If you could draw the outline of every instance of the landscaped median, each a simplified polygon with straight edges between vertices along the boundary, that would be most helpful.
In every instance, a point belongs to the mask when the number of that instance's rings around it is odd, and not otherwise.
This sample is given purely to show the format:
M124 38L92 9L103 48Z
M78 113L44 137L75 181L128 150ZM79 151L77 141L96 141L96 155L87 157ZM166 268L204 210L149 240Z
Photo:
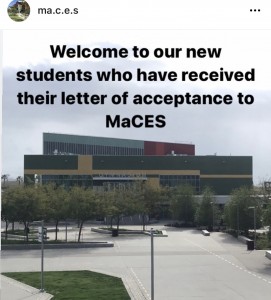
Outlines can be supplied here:
M166 231L167 230L154 230L153 232L153 236L156 237L168 237L168 235ZM145 234L150 236L151 234L151 232L149 231L144 231L144 235Z
M126 290L121 278L111 276L99 273L88 271L57 271L53 272L44 272L44 287L47 293L54 295L53 300L73 300L77 299L88 300L130 300L130 296ZM23 273L4 273L4 275L39 289L40 287L40 272L25 272Z
M44 245L44 249L52 249L81 248L110 247L114 247L114 243L110 241L102 241L100 242L66 242L45 242ZM13 239L13 243L4 244L2 240L1 249L4 250L36 250L41 248L41 244L37 242L35 243L30 243L32 242L27 243L22 241L21 242L15 241Z
M266 251L266 252L265 256L269 259L271 260L271 251Z
M150 230L136 230L121 228L117 229L115 228L111 228L105 227L103 228L100 227L96 228L91 228L91 231L99 233L108 234L112 234L112 236L116 236L119 234L129 234L127 235L134 234L138 234L151 235ZM168 235L166 231L167 230L153 230L153 235L157 237L167 237ZM113 235L116 231L117 235Z

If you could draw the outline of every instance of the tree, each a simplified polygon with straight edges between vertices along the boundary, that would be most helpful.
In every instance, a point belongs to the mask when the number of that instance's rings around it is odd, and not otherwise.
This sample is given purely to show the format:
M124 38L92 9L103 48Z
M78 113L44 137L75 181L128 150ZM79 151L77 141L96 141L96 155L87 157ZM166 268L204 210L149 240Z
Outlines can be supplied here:
M19 213L17 209L16 204L14 200L14 194L15 190L13 189L6 189L4 193L2 195L2 204L1 221L2 219L5 223L5 239L7 239L7 232L9 223L11 222L14 224L15 221L19 219L18 214Z
M11 189L8 192L5 197L7 199L4 201L11 201L5 208L7 217L11 221L19 221L23 222L25 229L26 239L28 242L29 223L35 220L39 220L40 216L40 199L41 195L39 187L31 186L24 187L22 186L18 186ZM13 210L12 216L6 212Z
M113 220L114 216L118 213L118 211L117 207L115 203L116 194L114 190L105 190L103 194L103 199L105 210L105 216L111 220L111 230L113 225Z
M158 187L155 187L147 183L143 183L145 184L137 189L141 188L136 200L139 206L139 211L142 215L142 222L143 230L145 230L146 220L147 216L154 216L158 214L159 206L161 202L161 194L162 190Z
M181 185L177 187L173 190L170 206L173 218L180 221L185 223L186 224L190 224L194 222L194 218L196 209L196 203L194 195L194 190L192 186L190 185L184 184L186 185Z
M214 194L212 190L208 187L207 187L203 190L202 199L202 200L197 208L195 218L196 223L201 226L205 226L213 230L213 226L216 222L217 216L217 208L215 204Z
M121 185L115 186L113 190L106 191L106 195L105 199L107 208L105 214L111 218L111 229L114 218L116 221L117 229L119 229L120 218L125 216L129 216L134 214L139 211L138 190L136 189L136 185L128 185L125 184Z
M47 220L54 220L55 224L55 241L58 237L58 226L60 221L67 219L69 212L71 215L69 199L67 190L61 186L57 186L53 184L46 184L42 186L43 195L42 200L42 219Z
M250 187L245 186L234 190L231 195L231 200L226 204L225 209L225 217L227 225L231 228L238 228L242 231L247 235L249 229L254 227L254 219L253 210L249 208L255 207L256 211L256 226L259 227L261 223L261 202L257 196L254 190Z
M5 187L6 181L8 181L9 174L4 174L1 176L1 180L3 180L3 187Z
M23 187L16 200L18 206L19 214L19 221L22 221L25 227L26 237L26 239L28 242L29 224L32 222L36 220L40 220L41 218L41 194L42 196L41 191L39 187L31 186L27 186L29 187Z
M268 239L270 242L271 240L271 203L269 203L266 208L263 214L263 221L264 225L269 226Z
M98 201L98 194L91 188L85 189L82 187L75 186L70 189L69 193L71 204L71 208L73 212L74 217L78 219L79 225L78 242L80 242L81 234L84 222L88 220L92 219L98 215L99 215L99 211L98 210L99 206Z
M23 182L23 177L22 176L18 176L16 179L19 185Z

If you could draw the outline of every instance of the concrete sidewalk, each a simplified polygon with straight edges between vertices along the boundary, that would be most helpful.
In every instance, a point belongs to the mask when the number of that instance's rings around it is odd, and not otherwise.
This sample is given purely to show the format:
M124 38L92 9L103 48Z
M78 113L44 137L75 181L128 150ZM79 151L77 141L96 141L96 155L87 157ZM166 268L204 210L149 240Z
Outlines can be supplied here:
M37 289L17 281L13 279L7 277L3 275L1 275L1 296L0 298L3 300L48 300L52 298L54 296L47 293L46 292L42 293Z
M197 299L206 300L239 300L243 299L250 300L260 299L265 300L270 300L271 290L271 267L270 260L266 258L264 251L248 251L246 246L227 234L219 232L213 232L207 237L202 235L200 231L193 229L167 228L168 238L154 238L154 252L155 278L154 283L156 300L193 300ZM121 277L132 300L150 300L151 289L150 254L150 237L141 235L121 235L114 237L107 235L106 239L113 242L115 246L108 248L66 249L59 250L51 249L45 251L45 271L66 271L89 270L114 276ZM36 272L40 270L40 250L2 251L1 264L2 272ZM6 300L18 300L29 299L34 300L51 298L38 298L41 294L36 289L34 293L28 293L29 298L25 297L11 297L13 292L13 285L2 286L6 292L1 299ZM102 241L106 238L103 234L91 232L90 228L84 227L84 241ZM164 229L163 225L151 225L156 229ZM73 230L70 234L70 239L75 238Z

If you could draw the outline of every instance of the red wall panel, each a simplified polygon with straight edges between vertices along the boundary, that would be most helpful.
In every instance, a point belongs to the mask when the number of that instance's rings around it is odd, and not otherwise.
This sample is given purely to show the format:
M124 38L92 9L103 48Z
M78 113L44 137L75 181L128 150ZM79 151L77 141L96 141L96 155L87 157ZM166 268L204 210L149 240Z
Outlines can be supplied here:
M173 151L176 155L180 154L185 155L195 155L195 145L189 144L181 144L171 143L157 142L145 141L144 144L144 155L168 155L172 154Z

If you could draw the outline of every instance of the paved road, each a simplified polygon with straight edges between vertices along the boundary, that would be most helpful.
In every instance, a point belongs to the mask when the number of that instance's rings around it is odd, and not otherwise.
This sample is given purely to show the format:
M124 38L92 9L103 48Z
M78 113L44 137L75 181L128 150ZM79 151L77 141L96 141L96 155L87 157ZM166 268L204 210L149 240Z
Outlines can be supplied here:
M155 300L193 300L197 299L206 300L229 300L253 300L258 299L265 300L270 299L271 291L271 261L264 257L264 251L247 251L245 245L240 243L231 237L222 233L214 233L209 236L204 236L198 231L192 230L167 229L169 237L157 237L154 242L155 248ZM122 277L132 298L138 300L150 300L150 236L121 236L113 238L85 230L84 235L84 240L93 239L114 240L115 248L49 250L45 250L45 270L92 270ZM40 271L40 251L33 250L31 251L2 251L2 272L15 271Z

